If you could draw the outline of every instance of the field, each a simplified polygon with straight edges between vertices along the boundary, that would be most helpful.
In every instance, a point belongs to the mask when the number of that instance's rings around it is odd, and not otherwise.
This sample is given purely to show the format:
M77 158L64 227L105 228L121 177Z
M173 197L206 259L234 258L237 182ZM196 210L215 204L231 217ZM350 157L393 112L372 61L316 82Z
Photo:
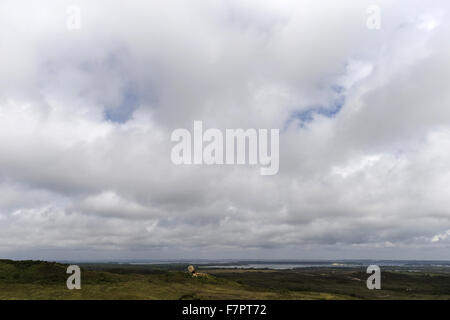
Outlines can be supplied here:
M173 300L184 299L450 299L450 273L448 268L433 268L411 269L390 267L382 270L382 290L367 290L366 281L368 276L363 268L303 268L291 270L276 270L262 269L258 270L203 268L199 270L208 276L192 277L186 270L186 264L149 265L105 264L80 264L82 271L82 290L68 290L66 286L67 276L66 271L67 265L52 262L0 260L0 299L169 299Z

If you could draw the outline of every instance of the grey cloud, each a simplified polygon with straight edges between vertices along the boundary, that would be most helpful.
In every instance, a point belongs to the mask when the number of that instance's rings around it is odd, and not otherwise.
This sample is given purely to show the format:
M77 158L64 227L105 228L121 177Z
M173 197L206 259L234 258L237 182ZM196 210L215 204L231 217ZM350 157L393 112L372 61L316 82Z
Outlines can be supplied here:
M331 258L336 257L449 259L450 208L448 183L450 176L449 49L448 38L450 26L446 19L450 9L447 2L402 1L393 6L382 0L382 28L373 32L365 27L367 2L295 1L258 3L254 1L199 1L194 4L161 2L81 1L82 29L73 32L65 29L66 2L48 1L30 4L24 1L2 1L0 8L0 254L6 256L50 258L131 257L246 257ZM176 166L170 162L170 132L176 128L192 128L193 120L203 120L206 128L280 128L280 170L277 176L263 177L254 166Z

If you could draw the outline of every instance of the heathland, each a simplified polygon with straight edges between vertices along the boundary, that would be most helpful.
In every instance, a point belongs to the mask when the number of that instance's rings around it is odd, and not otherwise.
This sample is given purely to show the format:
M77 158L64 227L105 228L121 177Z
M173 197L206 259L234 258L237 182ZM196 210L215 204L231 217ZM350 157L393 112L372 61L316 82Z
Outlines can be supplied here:
M65 283L69 276L66 272L68 265L54 262L0 260L0 299L168 299L172 300L183 299L450 299L450 271L448 267L429 267L415 268L395 267L383 268L381 276L382 290L368 290L366 285L367 274L364 267L310 267L287 270L223 268L205 265L200 270L205 276L194 277L187 272L187 264L182 263L153 265L140 265L109 263L81 264L81 290L68 290Z

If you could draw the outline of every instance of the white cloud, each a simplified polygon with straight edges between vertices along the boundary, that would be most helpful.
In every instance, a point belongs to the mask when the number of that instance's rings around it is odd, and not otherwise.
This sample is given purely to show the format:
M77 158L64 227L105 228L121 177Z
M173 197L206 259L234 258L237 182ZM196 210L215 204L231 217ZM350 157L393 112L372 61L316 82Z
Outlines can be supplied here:
M431 241L433 242L437 242L447 239L450 235L450 230L447 230L447 232L440 234L434 236Z
M2 1L0 8L0 230L0 254L27 257L119 257L174 257L195 255L210 257L240 256L307 257L361 257L450 258L445 238L450 226L449 198L450 160L450 67L449 23L444 19L450 8L446 0L430 3L404 1L393 6L382 0L382 29L375 31L366 28L368 2L340 1L269 1L263 5L255 1L234 1L164 2L78 1L82 14L82 29L67 31L65 20L67 1L43 1L31 4L25 1ZM261 177L254 168L227 166L174 166L170 159L170 134L174 128L190 128L195 120L202 120L206 127L227 128L280 128L280 173L273 177Z

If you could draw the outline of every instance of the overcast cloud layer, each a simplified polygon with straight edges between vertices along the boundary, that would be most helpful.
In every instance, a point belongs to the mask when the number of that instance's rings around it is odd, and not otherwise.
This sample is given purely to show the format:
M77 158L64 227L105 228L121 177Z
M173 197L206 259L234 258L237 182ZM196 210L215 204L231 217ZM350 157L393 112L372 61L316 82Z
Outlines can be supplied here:
M0 0L0 258L87 259L146 258L383 258L450 259L450 3L446 1L374 1L381 9L381 30L371 30L366 27L368 1L185 1L36 1ZM171 133L175 128L192 128L194 120L202 120L205 128L280 128L280 172L275 176L261 176L255 166L176 166L170 161ZM66 26L68 4L81 8L81 30L69 30Z

